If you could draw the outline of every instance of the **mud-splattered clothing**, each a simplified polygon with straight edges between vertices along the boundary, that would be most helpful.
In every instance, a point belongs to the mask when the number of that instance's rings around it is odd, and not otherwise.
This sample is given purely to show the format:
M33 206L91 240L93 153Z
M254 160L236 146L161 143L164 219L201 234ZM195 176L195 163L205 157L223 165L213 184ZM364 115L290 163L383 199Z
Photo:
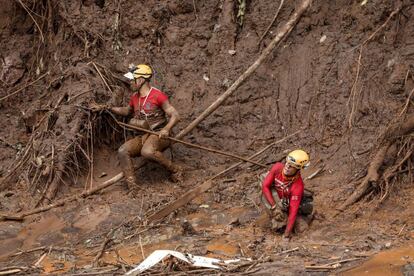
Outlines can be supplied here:
M151 129L155 129L163 126L167 121L165 113L162 107L163 103L169 99L167 95L161 91L153 87L152 86L148 95L143 97L140 97L139 93L134 93L130 99L129 106L133 108L134 114L134 118L147 121Z
M301 201L304 191L304 184L301 176L299 173L294 179L290 179L286 178L283 174L283 170L284 164L280 162L274 164L264 180L262 186L262 191L266 199L272 206L276 204L271 191L273 185L280 199L285 202L288 206L288 218L287 227L286 231L290 232L293 228L298 212Z

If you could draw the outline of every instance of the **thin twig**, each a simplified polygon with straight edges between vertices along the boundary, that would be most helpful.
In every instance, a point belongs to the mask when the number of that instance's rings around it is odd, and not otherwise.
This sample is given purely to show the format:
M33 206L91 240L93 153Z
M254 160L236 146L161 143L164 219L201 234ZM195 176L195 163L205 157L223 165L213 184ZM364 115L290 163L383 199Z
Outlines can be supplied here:
M270 29L274 23L277 18L282 7L284 2L284 0L280 0L282 1L280 2L279 7L273 18L271 22L268 26L267 28L260 38L258 44L259 45Z
M31 13L26 6L21 0L18 0L18 1L20 4L25 10L29 15L35 24L39 31L41 36L42 42L43 44L44 42L44 38L43 33L40 27L37 22L34 18Z
M376 34L386 26L392 17L393 17L402 10L402 5L400 1L396 9L392 12L384 23L375 31L365 40L363 42L361 45L361 46L367 43L372 39L374 38Z
M95 69L98 73L105 85L111 93L112 95L113 93L113 91L112 90L104 78L99 69L94 62L90 62L94 67Z
M110 230L102 244L101 243L100 249L95 257L93 261L93 265L96 266L98 265L98 262L101 257L102 256L106 246L112 238L113 233L121 226L114 228Z
M145 256L143 247L141 239L141 234L139 237L139 242L142 256L143 260L145 260Z
M406 109L407 109L410 102L410 100L414 92L414 89L412 89L407 99L404 107L400 113L399 116L400 117L405 113Z
M361 46L359 55L357 63L357 69L355 79L351 89L350 96L348 101L348 105L352 98L352 100L351 109L349 117L348 124L349 129L353 128L352 127L352 123L353 115L355 111L355 106L356 106L355 102L356 88L360 72L361 60L363 47Z
M18 93L28 87L32 85L43 78L49 74L49 72L46 72L46 73L40 76L40 77L33 81L27 84L15 91L1 98L0 97L0 101L4 100Z

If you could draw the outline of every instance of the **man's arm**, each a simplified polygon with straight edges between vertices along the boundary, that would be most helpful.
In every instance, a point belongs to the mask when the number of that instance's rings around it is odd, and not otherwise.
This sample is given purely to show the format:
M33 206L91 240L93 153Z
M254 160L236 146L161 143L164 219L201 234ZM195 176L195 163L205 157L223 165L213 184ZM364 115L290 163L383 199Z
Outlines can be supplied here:
M292 193L290 197L289 204L289 215L287 221L287 226L284 233L284 237L288 238L290 236L294 226L297 215L300 205L303 194L303 183L301 186L302 188L300 188L292 190Z
M274 180L274 178L277 167L278 166L274 165L269 172L265 178L262 184L262 192L264 195L269 204L273 207L274 207L275 203L271 190L271 185L273 184Z
M131 114L133 110L131 106L126 106L128 107L112 107L108 108L109 111L116 114L121 116L125 116L125 117L130 115Z
M180 119L178 111L173 107L169 101L170 100L165 100L162 105L162 108L167 115L169 116L169 120L167 124L159 133L164 132L162 136L168 136L171 129L177 124Z

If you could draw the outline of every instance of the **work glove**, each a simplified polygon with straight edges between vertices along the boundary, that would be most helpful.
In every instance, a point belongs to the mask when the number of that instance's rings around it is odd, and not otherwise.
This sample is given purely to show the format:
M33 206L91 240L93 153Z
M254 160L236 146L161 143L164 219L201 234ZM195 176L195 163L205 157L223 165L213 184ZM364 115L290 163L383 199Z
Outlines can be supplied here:
M280 208L279 209L277 205L274 206L270 209L271 211L272 218L278 221L284 221L286 219L286 215Z

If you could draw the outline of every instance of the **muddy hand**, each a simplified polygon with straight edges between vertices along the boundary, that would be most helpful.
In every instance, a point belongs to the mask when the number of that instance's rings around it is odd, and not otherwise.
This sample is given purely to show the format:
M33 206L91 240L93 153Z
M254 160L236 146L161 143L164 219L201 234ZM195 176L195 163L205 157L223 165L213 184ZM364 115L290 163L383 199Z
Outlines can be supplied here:
M108 109L108 106L104 104L91 103L89 106L89 109L93 112L98 112Z
M159 138L161 139L162 138L168 137L169 135L169 131L164 129L163 129L161 130L160 130L158 134L159 134Z

